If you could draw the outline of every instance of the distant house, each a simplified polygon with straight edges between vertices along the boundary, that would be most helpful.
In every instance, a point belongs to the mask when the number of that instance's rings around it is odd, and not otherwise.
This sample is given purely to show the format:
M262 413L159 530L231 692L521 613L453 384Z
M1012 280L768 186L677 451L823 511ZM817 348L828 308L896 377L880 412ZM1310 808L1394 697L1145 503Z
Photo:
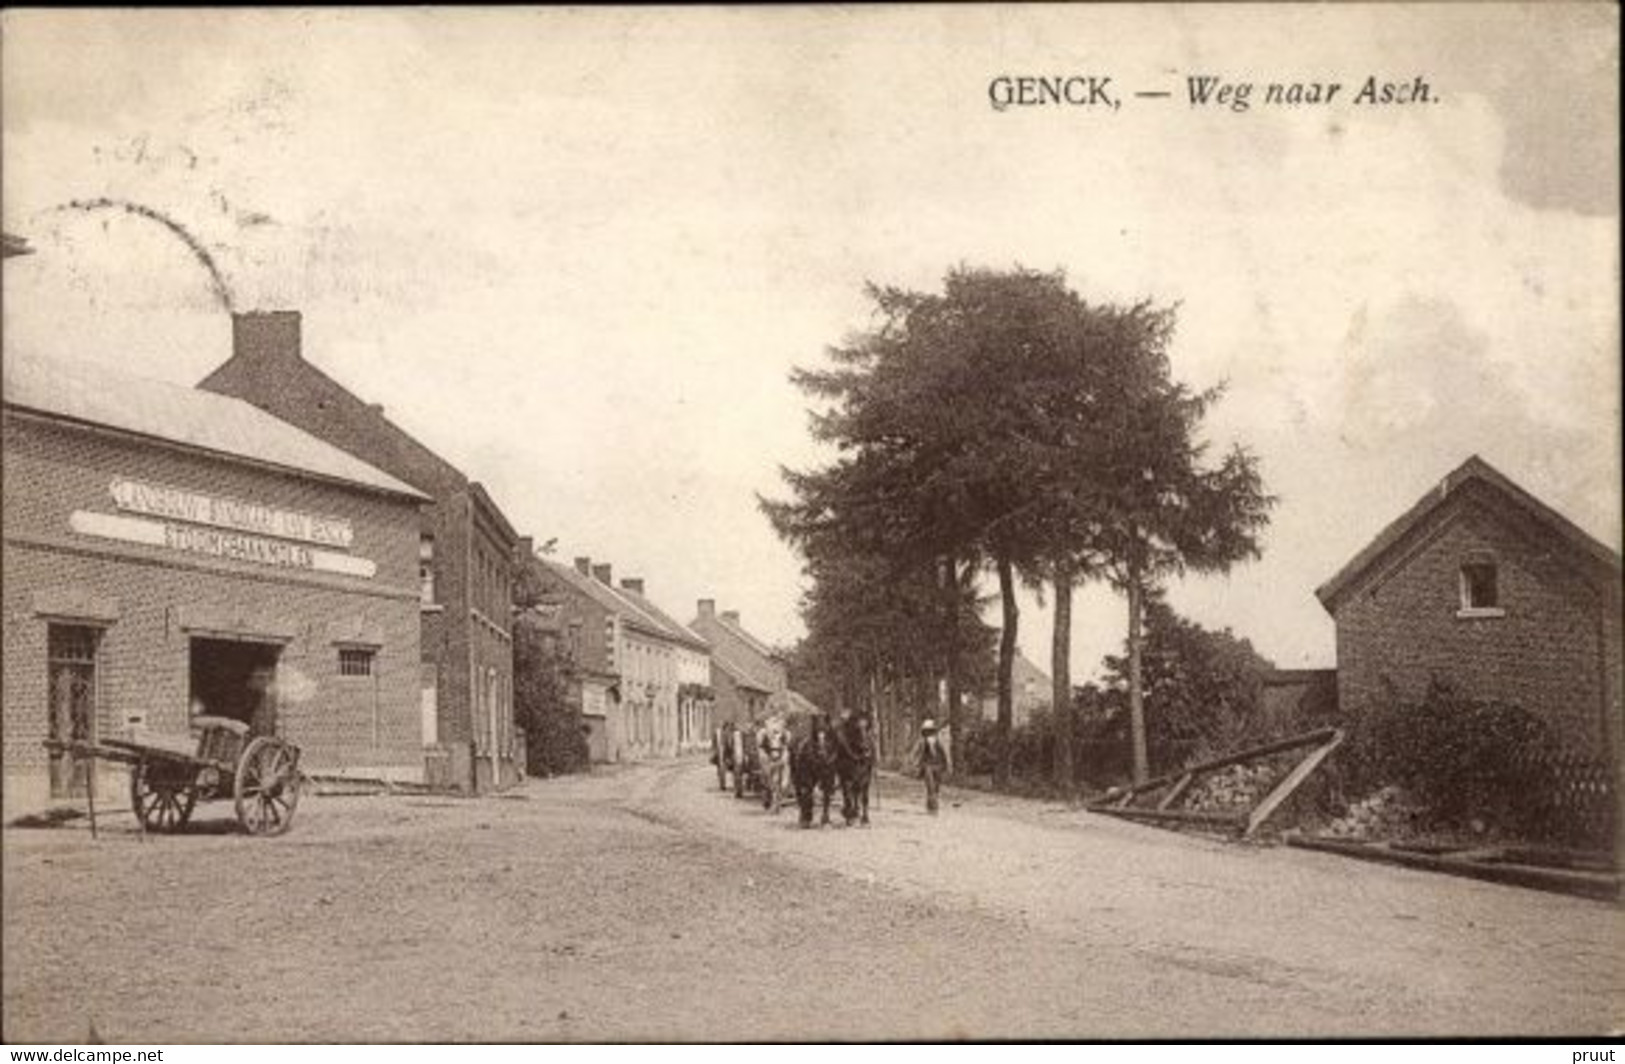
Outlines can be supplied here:
M1034 664L1018 648L1012 665L1012 727L1026 726L1035 711L1048 711L1052 701L1052 681L1048 674ZM998 700L996 693L983 699L981 708L983 720L997 720Z
M670 636L677 688L675 698L675 716L669 728L677 755L709 749L715 698L712 680L711 648L705 640L673 618L646 596L642 578L620 580L619 593L657 621Z
M787 665L779 655L743 627L737 610L717 612L714 599L699 599L697 605L697 614L688 626L712 647L712 677L716 696L715 719L718 724L726 722L746 723L777 714L786 716L794 708L790 700Z
M1316 593L1336 623L1338 712L1354 721L1379 704L1420 701L1432 680L1448 681L1464 697L1515 704L1541 717L1569 749L1603 759L1619 745L1621 722L1621 561L1618 555L1474 455L1390 525Z
M582 667L582 710L589 728L589 746L597 759L610 762L671 757L708 747L710 728L710 689L701 679L710 680L710 649L702 639L667 616L645 597L641 578L624 579L616 588L611 567L579 556L571 566L522 552L545 606L558 610L554 620L569 655Z

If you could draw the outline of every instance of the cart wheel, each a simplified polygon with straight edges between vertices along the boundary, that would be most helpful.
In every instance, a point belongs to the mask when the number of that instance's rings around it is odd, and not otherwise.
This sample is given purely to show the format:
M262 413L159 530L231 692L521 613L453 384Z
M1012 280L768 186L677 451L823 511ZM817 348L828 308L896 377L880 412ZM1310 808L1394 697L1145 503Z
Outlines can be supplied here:
M300 777L297 766L297 752L282 740L262 735L252 740L244 752L237 766L234 791L236 813L245 830L254 835L275 835L288 831L300 794Z
M133 765L131 771L131 790L132 808L145 830L152 832L173 832L182 829L189 820L197 799L197 789L189 783L175 778L175 774L142 760Z

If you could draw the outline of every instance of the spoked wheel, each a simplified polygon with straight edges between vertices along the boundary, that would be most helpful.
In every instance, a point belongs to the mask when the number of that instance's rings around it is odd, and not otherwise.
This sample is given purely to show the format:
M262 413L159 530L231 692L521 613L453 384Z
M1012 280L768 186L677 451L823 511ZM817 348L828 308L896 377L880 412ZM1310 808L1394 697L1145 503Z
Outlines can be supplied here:
M252 740L238 763L234 790L236 813L245 830L254 835L277 835L289 829L300 794L297 749L277 738L262 736Z
M146 831L167 833L178 831L186 825L195 806L197 794L193 779L183 777L171 767L148 761L136 762L131 771L131 789L132 809Z

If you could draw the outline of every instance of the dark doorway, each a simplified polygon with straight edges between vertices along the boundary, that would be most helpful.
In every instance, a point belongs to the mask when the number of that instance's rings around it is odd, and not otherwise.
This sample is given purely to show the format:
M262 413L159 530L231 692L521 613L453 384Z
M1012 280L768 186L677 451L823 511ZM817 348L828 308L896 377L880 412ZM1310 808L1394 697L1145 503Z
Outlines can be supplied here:
M229 718L248 725L252 735L275 735L277 724L275 677L281 647L277 644L201 638L192 638L190 661L191 716L208 715Z

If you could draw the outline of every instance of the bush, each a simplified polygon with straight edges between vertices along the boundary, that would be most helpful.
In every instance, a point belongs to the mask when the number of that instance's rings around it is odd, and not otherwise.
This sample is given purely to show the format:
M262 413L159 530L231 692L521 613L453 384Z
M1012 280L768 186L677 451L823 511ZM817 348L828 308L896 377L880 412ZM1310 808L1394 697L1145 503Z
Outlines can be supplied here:
M1399 786L1419 803L1428 821L1439 828L1456 829L1474 825L1522 836L1542 833L1543 815L1560 785L1551 769L1559 749L1544 722L1517 705L1460 698L1446 684L1435 683L1420 704L1392 703L1360 721L1346 763L1345 784L1354 795L1371 795L1385 786Z
M1131 756L1126 723L1118 720L1102 720L1073 713L1073 789L1098 790L1128 780ZM1042 710L1034 712L1025 724L1012 727L1008 741L1010 756L1010 790L1021 793L1054 791L1055 756L1060 721L1052 712ZM1005 748L994 722L985 719L969 722L963 741L955 744L956 769L970 775L992 775Z

